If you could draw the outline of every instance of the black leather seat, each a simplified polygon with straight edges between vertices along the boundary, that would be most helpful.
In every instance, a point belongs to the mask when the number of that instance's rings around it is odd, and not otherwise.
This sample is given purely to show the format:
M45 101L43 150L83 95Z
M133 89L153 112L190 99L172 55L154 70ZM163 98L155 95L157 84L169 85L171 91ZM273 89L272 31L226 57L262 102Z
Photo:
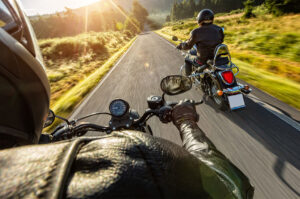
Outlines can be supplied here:
M229 60L228 57L220 57L216 59L216 64L214 65L218 66L221 66L229 64Z

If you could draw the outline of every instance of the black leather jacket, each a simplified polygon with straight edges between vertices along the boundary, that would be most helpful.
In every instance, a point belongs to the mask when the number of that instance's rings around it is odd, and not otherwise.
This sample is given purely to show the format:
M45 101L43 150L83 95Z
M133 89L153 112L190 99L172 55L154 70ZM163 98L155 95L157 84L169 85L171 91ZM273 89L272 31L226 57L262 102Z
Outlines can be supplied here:
M203 63L207 63L205 62L209 59L213 59L214 53L214 51L217 45L223 43L224 38L224 34L222 28L218 26L213 24L208 25L205 24L200 27L196 29L194 29L191 33L190 39L185 43L183 43L182 48L183 50L187 50L191 49L196 43L197 47L198 54L199 60Z
M74 140L45 145L29 146L0 151L0 198L122 198L249 198L253 197L253 188L250 184L248 178L228 160L225 156L221 154L198 127L196 123L188 121L182 124L179 128L185 149L168 141L138 132L131 131L115 132L108 136L79 138Z

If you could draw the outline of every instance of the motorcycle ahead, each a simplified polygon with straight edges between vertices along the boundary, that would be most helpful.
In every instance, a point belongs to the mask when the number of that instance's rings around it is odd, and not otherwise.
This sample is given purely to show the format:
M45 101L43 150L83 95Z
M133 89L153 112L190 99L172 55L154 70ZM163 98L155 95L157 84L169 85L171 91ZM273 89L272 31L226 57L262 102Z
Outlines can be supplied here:
M231 60L231 56L228 49L227 45L223 44L219 44L216 48L214 52L214 60L208 60L205 65L200 65L197 61L197 54L192 55L191 53L181 52L187 62L191 63L192 67L192 73L188 76L196 87L202 90L205 95L211 97L218 109L225 111L226 110L236 110L241 109L246 107L243 94L249 94L252 90L249 86L238 83L235 77L239 74L239 69ZM180 68L181 74L185 76L185 64ZM179 41L177 37L173 36L173 41ZM197 48L194 46L196 52Z
M91 131L102 132L109 134L114 131L131 130L139 131L153 135L151 128L147 123L150 118L154 116L158 117L162 123L168 123L172 121L172 109L179 103L165 101L165 95L177 95L186 92L192 88L192 83L190 79L186 77L178 75L165 77L161 82L161 88L164 93L162 96L150 96L147 100L149 109L146 110L142 117L134 110L130 108L129 103L121 99L119 99L112 101L109 107L110 113L94 113L81 118L70 121L64 118L55 115L53 111L50 111L44 127L45 128L53 124L55 117L66 122L59 126L50 134L42 134L40 141L40 143L46 143L69 139L76 137L82 136ZM108 126L106 127L91 123L77 123L80 121L97 115L110 115L111 119ZM204 102L195 103L191 101L195 105L199 105Z

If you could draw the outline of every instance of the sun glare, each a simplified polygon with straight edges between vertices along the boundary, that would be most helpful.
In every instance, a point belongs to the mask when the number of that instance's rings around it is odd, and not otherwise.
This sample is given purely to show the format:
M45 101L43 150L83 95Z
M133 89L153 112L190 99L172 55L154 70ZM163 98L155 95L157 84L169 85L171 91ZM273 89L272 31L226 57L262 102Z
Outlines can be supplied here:
M89 4L97 2L103 0L42 0L44 1L38 0L21 0L25 8L27 14L31 15L42 14L50 14L52 13L64 11L66 6L67 7L73 9L88 5Z

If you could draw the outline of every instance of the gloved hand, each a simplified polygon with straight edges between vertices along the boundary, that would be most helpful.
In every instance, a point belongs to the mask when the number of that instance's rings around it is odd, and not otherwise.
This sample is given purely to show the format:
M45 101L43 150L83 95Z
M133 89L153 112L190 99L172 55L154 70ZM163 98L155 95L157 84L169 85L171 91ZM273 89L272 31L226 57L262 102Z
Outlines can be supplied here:
M180 43L180 44L175 47L179 50L182 50L182 43Z
M196 122L199 120L199 116L196 111L195 104L194 106L193 101L189 100L186 99L186 100L178 102L180 103L174 107L172 113L172 118L174 125L178 127L185 121L192 121Z

